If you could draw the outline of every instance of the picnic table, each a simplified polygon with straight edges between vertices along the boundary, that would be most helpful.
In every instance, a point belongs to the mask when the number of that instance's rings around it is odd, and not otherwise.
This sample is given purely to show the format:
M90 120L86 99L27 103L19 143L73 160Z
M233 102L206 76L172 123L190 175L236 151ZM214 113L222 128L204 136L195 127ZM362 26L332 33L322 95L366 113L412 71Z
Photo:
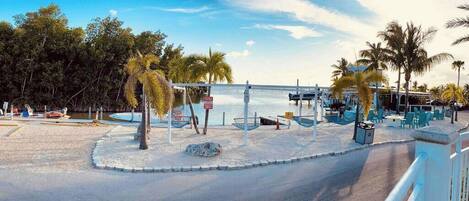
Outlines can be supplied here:
M404 116L396 115L388 115L390 116L386 116L385 119L391 120L393 121L388 121L386 122L387 126L392 127L400 127L400 120L401 121L404 120ZM399 121L395 121L398 120L399 120Z

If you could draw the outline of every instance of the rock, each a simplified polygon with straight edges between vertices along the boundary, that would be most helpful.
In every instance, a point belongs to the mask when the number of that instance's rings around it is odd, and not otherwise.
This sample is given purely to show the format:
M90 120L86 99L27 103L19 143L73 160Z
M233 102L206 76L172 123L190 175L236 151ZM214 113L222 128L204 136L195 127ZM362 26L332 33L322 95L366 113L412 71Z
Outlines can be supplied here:
M205 142L207 143L195 144L191 144L187 146L185 151L186 153L194 156L211 157L219 155L222 151L222 148L220 144L211 142Z

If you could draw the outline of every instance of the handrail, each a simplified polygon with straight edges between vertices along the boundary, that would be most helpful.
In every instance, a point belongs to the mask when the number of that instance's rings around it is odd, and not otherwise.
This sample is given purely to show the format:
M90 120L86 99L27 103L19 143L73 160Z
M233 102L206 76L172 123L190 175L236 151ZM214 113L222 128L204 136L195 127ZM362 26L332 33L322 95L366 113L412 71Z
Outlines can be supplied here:
M427 157L428 156L424 153L420 153L410 166L408 169L396 185L386 199L386 201L400 201L404 199L407 195L408 191L412 186L412 185L416 183L419 172L423 170ZM415 192L418 193L420 192Z

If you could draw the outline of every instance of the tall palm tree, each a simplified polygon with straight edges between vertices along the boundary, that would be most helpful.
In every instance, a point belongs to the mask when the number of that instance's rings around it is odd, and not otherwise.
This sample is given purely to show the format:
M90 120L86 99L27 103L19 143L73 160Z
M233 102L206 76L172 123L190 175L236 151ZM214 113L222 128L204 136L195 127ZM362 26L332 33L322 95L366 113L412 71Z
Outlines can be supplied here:
M452 109L451 123L455 123L453 121L453 116L455 108L454 105L457 102L465 104L467 101L464 96L463 89L455 85L456 84L450 83L452 84L448 84L442 94L442 98L443 100L451 102L451 111ZM456 119L455 119L456 121L458 120Z
M465 27L468 28L469 26L469 16L465 17L467 18L456 18L447 22L446 27L449 28ZM468 42L469 40L469 34L458 39L451 44L456 45L464 42ZM464 5L458 6L459 9L461 9L469 11L469 4Z
M334 70L332 73L332 78L337 78L343 76L345 76L351 73L350 69L349 68L350 63L344 58L340 58L342 59L337 60L337 64L334 64L330 66L335 69Z
M221 52L212 52L210 48L208 56L202 55L193 55L195 60L193 64L195 68L199 68L202 73L205 81L208 81L208 84L225 81L229 83L233 83L232 72L231 67L226 63L225 58L225 54ZM209 115L209 111L207 108L205 111L205 118L204 125L203 134L207 134L207 128ZM207 96L211 96L211 87L208 87L208 91Z
M129 58L125 67L125 71L128 76L127 80L125 84L124 92L126 99L131 107L134 108L138 106L138 101L136 95L136 90L140 85L142 89L142 101L141 105L142 109L142 120L138 130L140 141L139 149L148 149L147 134L150 129L149 125L150 121L149 116L149 107L154 108L157 115L161 117L168 112L174 99L172 89L164 77L162 72L155 70L151 70L150 65L158 63L158 57L152 54L141 55L137 50L137 55L133 56Z
M427 52L424 48L424 45L430 41L433 37L437 30L433 28L429 28L428 30L423 30L422 26L415 26L412 22L407 24L405 32L405 38L404 51L405 65L403 66L404 76L406 82L405 109L405 113L409 112L408 111L409 89L409 83L411 79L412 74L421 75L430 70L434 65L451 58L453 58L451 54L445 53L440 53L429 57Z
M366 42L366 43L369 48L370 49L362 50L359 52L361 59L360 59L355 62L359 65L364 65L367 67L365 71L375 71L382 72L382 70L386 70L388 69L387 64L386 64L388 60L387 53L390 52L386 49L381 47L381 43L374 43ZM377 97L380 97L379 96L379 94L378 83L375 83L375 89ZM379 98L378 98L376 104L376 108L379 108Z
M386 53L388 62L393 70L398 72L397 88L396 99L396 114L400 113L399 109L400 101L399 95L401 86L401 76L402 68L405 62L404 52L405 36L404 30L401 25L394 21L389 23L384 31L378 32L378 37L382 39L386 43L387 49Z
M460 73L461 69L464 69L464 67L463 67L465 62L460 60L455 60L457 61L453 61L452 65L452 69L455 70L457 70L458 74L457 85L459 88L460 84Z
M173 81L183 83L192 83L199 82L203 77L203 73L199 67L193 65L197 60L197 58L193 56L183 57L174 58L170 61L169 66L170 67L169 76ZM185 87L187 97L191 114L192 123L197 134L200 134L197 123L193 106L192 100L190 95L191 91L189 87Z
M362 50L359 53L359 54L361 58L355 62L360 65L364 65L367 67L366 71L386 70L388 69L387 64L387 54L389 51L384 48L381 47L381 43L374 43L366 42L366 43L369 48L370 49Z
M363 108L364 116L365 120L367 118L372 102L372 93L369 87L370 82L387 82L387 79L381 74L375 71L371 71L369 72L356 72L352 74L347 75L337 79L336 78L331 87L332 93L335 97L341 97L344 90L347 89L351 89L351 88L356 90L358 94L358 102L356 111L355 124L353 139L355 140L359 116L359 105L361 104Z

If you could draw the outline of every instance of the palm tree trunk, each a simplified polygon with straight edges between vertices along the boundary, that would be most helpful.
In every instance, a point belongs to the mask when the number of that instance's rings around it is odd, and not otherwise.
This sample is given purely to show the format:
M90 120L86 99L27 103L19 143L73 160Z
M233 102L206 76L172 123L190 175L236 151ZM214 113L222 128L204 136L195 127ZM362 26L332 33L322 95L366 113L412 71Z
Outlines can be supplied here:
M399 108L400 103L400 99L399 95L400 89L401 73L401 69L399 66L398 71L398 76L397 91L396 96L397 94L396 98L397 96L396 109L396 114L398 115L401 113L399 112L400 106Z
M460 66L458 69L458 77L457 86L459 90L460 82ZM458 121L458 109L456 108L456 104L454 107L455 111L455 121Z
M185 88L187 97L188 98L189 106L191 112L191 116L192 122L194 126L194 128L196 132L196 134L200 134L199 130L198 129L197 122L195 116L195 114L191 98L187 90L188 89L187 87Z
M409 102L408 104L409 99L408 101L409 97L409 82L410 81L406 80L406 82L405 86L406 84L405 88L406 86L405 93L405 111L404 115L405 115L409 112L408 110L408 106Z
M204 125L203 134L206 135L207 131L208 122L209 114L209 109L206 109L205 114L205 118ZM211 92L211 88L209 85L208 90L208 95L210 98ZM211 84L211 80L212 76L210 74L209 77L209 82L207 83Z
M140 144L139 149L144 150L148 149L147 138L147 131L148 133L147 126L147 105L147 101L145 93L143 91L143 95L142 114L142 119L141 123L142 127L140 135Z
M151 130L151 108L149 103L147 101L147 111L146 118L147 132L148 134Z
M357 135L357 130L359 118L359 109L360 103L359 105L360 100L358 97L357 101L356 110L355 122L354 129L353 140L355 140Z

